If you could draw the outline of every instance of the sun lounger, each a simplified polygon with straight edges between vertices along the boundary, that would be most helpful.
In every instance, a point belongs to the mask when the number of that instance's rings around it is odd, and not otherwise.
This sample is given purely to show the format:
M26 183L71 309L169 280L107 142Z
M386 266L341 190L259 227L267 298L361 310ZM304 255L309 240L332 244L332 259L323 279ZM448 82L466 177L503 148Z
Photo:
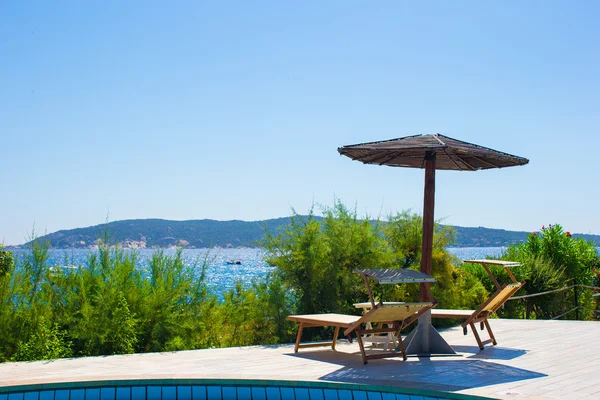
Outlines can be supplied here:
M371 359L394 357L402 356L405 361L406 355L400 334L402 330L416 320L424 313L433 307L435 303L405 303L401 305L385 306L380 303L360 317L356 316L341 314L292 315L287 317L288 320L300 323L294 351L298 352L299 348L323 346L330 346L335 350L336 342L340 329L344 328L344 335L350 337L352 333L356 334L361 353L362 359L365 364ZM367 334L389 333L393 332L398 340L398 351L382 351L377 354L366 354L363 343L362 336ZM303 329L309 327L326 327L328 326L335 327L334 335L332 342L306 343L301 343ZM378 328L364 327L367 323L380 325ZM384 327L387 323L390 327Z
M511 296L521 288L523 282L518 283L508 284L502 285L489 297L487 301L480 306L477 310L461 310L439 309L433 309L431 314L432 318L446 318L461 319L465 321L461 324L464 334L467 335L467 327L470 326L480 349L483 350L485 344L491 343L496 346L497 342L490 327L488 320ZM490 339L482 341L475 326L476 323L480 323L480 330L486 329Z

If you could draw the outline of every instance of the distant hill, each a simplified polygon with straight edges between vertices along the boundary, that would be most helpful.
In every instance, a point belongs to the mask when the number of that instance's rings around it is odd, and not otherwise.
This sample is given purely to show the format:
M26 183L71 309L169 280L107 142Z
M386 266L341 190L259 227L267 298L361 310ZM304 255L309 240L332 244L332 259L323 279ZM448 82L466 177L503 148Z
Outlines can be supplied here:
M157 219L140 219L116 221L90 227L58 231L38 238L42 240L48 240L53 248L88 248L96 246L99 239L103 239L108 235L108 244L114 244L118 243L125 248L165 248L177 246L188 248L231 247L257 247L259 240L263 238L265 229L274 233L278 228L289 224L290 217L249 222L236 220L228 221L218 221L209 219L180 221Z
M456 232L457 243L454 246L461 247L501 247L523 242L527 239L528 232L516 231L509 231L501 229L495 229L480 227L466 227L452 226Z
M48 234L39 239L49 241L53 248L92 248L97 245L98 239L108 237L108 244L119 244L124 248L165 248L179 246L186 248L233 247L257 247L266 230L274 233L291 221L288 217L253 222L234 220L230 221L198 220L177 221L157 219L142 219L115 221L105 224L68 230L63 230ZM462 247L500 247L522 242L526 240L528 232L509 231L501 229L493 229L481 227L465 227L453 226L457 234L457 241L453 246ZM600 235L575 235L595 243L600 246Z
M453 226L457 237L457 243L453 246L460 247L505 247L514 244L521 243L527 240L527 235L531 232L515 231L510 231L502 229L495 229L480 227L467 227ZM578 238L582 238L587 241L594 242L596 246L600 246L600 235L584 234L574 234L573 237Z

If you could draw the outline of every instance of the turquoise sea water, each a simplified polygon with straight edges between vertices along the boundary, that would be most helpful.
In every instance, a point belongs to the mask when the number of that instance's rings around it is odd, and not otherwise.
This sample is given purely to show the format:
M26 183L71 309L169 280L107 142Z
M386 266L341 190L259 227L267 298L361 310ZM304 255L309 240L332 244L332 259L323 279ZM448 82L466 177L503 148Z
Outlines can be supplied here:
M209 265L206 276L209 288L218 293L234 287L236 282L240 281L247 286L255 279L264 277L272 268L264 260L264 252L260 249L244 248L242 249L185 249L182 254L185 263L189 265L202 265L206 257ZM62 267L86 265L88 256L95 250L80 249L52 249L48 265L55 267ZM484 258L488 256L500 256L504 248L500 247L474 247L470 248L449 248L448 250L460 259L469 259ZM141 267L147 265L148 261L157 250L151 249L144 249L140 250L125 250L134 251L138 254ZM13 250L18 261L28 253L25 249ZM175 250L166 249L164 254L175 254Z

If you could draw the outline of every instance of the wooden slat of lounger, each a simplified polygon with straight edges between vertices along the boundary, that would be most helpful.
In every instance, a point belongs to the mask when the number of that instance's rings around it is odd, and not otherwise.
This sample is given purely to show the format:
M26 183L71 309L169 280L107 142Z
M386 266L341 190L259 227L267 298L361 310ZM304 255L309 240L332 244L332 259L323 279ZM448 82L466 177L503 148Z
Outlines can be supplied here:
M347 328L357 321L362 317L356 316L341 314L330 313L328 314L319 314L297 315L291 315L287 317L288 320L303 323L306 325L319 326L334 326L338 327Z
M515 292L519 290L522 285L520 282L516 284L511 284L507 285L499 290L481 310L482 311L487 311L494 312L504 304Z
M516 284L506 284L491 295L489 299L477 310L464 310L442 309L432 309L432 318L453 318L466 319L470 317L476 318L482 315L486 317L490 315L506 302L522 285L520 282Z
M363 302L361 303L354 303L354 306L357 308L366 308L370 309L372 306L373 305L369 302ZM408 304L405 302L382 302L383 306L388 306L401 305Z
M366 313L358 320L344 331L344 335L348 336L353 331L359 328L361 324L370 322L373 323L382 323L401 322L406 319L411 317L416 313L426 307L431 307L434 303L423 302L418 303L406 303L402 305L388 306L384 306L378 305Z
M485 344L491 343L496 345L497 343L488 321L488 318L496 311L515 293L520 289L523 283L516 283L512 284L504 284L499 288L476 310L458 310L438 309L432 310L431 318L454 318L463 319L462 326L465 334L467 334L467 327L470 327L477 342L480 349L483 350ZM475 327L475 323L481 323L482 330L484 325L491 339L482 341Z
M406 303L402 305L388 306L384 306L374 310L374 312L365 314L365 315L361 322L378 322L401 321L411 316L428 304L424 303Z

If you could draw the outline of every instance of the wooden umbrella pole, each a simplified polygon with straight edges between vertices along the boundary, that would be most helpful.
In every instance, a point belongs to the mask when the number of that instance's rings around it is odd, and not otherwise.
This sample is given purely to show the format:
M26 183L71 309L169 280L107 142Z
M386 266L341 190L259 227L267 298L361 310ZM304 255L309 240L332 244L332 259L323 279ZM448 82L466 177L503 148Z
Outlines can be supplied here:
M427 152L425 159L425 175L424 196L423 219L423 230L422 243L421 264L420 271L428 275L432 275L432 249L433 245L434 215L435 183L436 154L433 152ZM419 300L422 302L429 302L433 301L430 289L430 283L421 283Z

